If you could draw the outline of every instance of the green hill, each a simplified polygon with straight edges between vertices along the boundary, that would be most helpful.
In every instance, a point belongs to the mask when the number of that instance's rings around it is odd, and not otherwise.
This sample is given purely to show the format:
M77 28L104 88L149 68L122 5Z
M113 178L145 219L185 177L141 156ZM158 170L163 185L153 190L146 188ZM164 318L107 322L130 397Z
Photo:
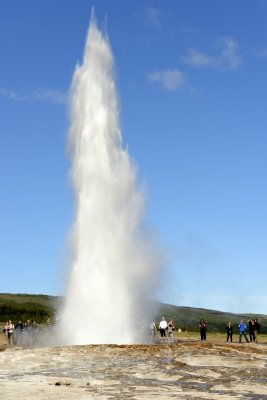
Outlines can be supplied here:
M246 321L252 318L257 318L261 325L261 333L267 333L267 316L260 314L250 314L246 313L242 314L236 314L232 313L200 308L195 308L158 303L158 311L156 317L156 322L160 321L162 315L168 320L173 319L176 328L181 328L182 330L193 331L199 331L199 322L202 318L206 321L208 330L211 332L224 332L226 323L230 321L236 329L241 319Z
M238 324L240 319L246 321L251 318L258 318L262 326L262 332L267 333L267 316L260 314L236 314L228 312L224 312L200 308L195 308L165 304L161 303L156 303L157 312L155 316L155 321L158 325L162 315L168 320L173 319L176 328L189 331L198 331L198 325L201 318L204 318L207 323L209 332L224 332L226 323L230 320L235 328ZM0 294L0 321L4 322L10 319L15 322L21 320L24 322L28 320L34 320L38 323L45 323L49 317L53 320L55 313L62 301L62 297L44 295L22 294Z
M0 294L0 321L4 322L8 320L11 320L15 322L19 320L25 322L29 319L30 320L34 320L39 323L46 322L49 317L53 317L54 314L60 301L59 297L44 295L18 294Z

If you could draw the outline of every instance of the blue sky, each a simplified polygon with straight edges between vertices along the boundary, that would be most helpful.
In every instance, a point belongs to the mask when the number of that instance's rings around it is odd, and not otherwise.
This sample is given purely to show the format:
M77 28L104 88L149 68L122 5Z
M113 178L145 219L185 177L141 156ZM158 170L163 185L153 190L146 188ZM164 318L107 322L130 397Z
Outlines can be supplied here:
M266 24L267 0L203 0L113 1L108 0L28 1L10 0L0 4L0 136L0 194L1 246L0 259L1 271L0 292L61 294L68 256L67 239L73 216L73 196L69 181L69 164L66 152L68 121L66 98L76 63L81 60L92 6L94 6L100 27L108 32L116 64L117 83L121 109L121 126L124 143L138 168L139 182L146 187L146 221L155 234L166 258L165 270L157 297L161 302L239 312L267 313L266 289L267 165L267 113L267 28Z

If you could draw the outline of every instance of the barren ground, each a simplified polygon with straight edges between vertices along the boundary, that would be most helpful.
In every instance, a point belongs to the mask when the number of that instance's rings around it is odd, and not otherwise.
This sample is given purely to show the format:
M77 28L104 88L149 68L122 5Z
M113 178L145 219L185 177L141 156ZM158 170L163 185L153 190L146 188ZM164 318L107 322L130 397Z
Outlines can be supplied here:
M263 344L246 344L215 342L205 342L185 340L169 344L162 343L150 345L97 345L39 348L30 349L15 347L1 348L0 357L0 392L3 399L65 400L70 399L124 399L227 399L267 399L267 346Z

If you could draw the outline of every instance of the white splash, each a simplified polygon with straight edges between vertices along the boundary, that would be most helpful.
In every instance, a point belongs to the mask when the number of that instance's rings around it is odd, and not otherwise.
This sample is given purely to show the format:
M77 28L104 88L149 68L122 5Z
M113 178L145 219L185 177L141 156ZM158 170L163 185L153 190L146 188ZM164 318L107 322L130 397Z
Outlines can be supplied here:
M65 305L60 317L60 326L65 342L75 344L98 343L132 343L145 341L145 335L149 330L150 308L159 269L160 257L153 247L142 226L143 204L143 197L136 184L136 173L127 151L123 148L119 122L118 103L113 71L113 58L108 40L98 29L95 17L92 13L84 54L83 64L77 66L73 77L70 102L71 114L70 139L72 168L72 178L76 199L76 216L72 234L73 256L68 289L66 295Z

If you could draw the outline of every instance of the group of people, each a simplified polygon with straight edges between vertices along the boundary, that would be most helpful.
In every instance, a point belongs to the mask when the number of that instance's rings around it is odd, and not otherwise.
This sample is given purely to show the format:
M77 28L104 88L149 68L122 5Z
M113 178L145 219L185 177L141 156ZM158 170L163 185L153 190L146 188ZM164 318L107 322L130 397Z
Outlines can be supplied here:
M248 321L248 326L249 340L246 332L247 326L243 320L240 321L238 325L239 341L241 344L243 336L247 342L257 342L257 336L259 331L260 333L261 326L257 318L253 318ZM164 317L162 317L158 327L160 334L161 338L167 338L167 334L171 342L173 339L173 335L175 328L172 319L168 323ZM207 324L205 320L201 319L199 323L200 340L206 340L207 336ZM226 341L232 342L233 340L234 329L232 324L229 320L225 327L227 336ZM156 337L157 327L155 322L151 322L150 329L152 338Z
M257 336L260 331L261 326L257 318L253 318L248 321L249 340L247 336L246 331L247 326L243 320L240 320L239 325L238 323L239 339L239 343L243 342L242 341L242 339L243 335L247 343L248 342L257 342ZM204 319L201 319L199 324L200 334L200 339L202 340L206 340L207 324ZM226 325L225 327L227 335L227 337L226 341L228 342L228 341L232 342L233 340L233 326L231 322L229 321Z
M167 338L167 334L170 341L174 340L173 339L173 333L175 329L173 322L173 320L170 320L168 323L164 317L163 316L159 324L158 328L160 332L160 336L163 338ZM151 335L153 339L156 335L157 328L155 322L152 322L150 326L151 334Z
M3 331L5 338L5 345L30 345L37 342L38 336L40 330L35 321L26 320L28 321L23 324L20 320L14 325L10 319L5 325ZM253 342L257 343L258 333L260 332L261 326L257 318L254 318L247 321L249 338L246 333L247 326L245 322L241 319L238 325L239 343L241 343L243 336L246 342ZM173 335L175 328L173 320L167 321L163 316L158 326L161 338L167 338L168 336L169 341L173 341ZM201 319L199 323L200 340L206 340L207 334L207 324L205 320ZM232 342L233 340L234 329L232 324L229 320L225 327L227 336L226 341ZM156 322L152 322L150 326L150 330L152 338L155 338L157 330ZM50 326L50 317L47 321L47 326Z
M23 324L20 320L14 325L10 319L5 325L3 329L3 332L5 336L5 345L30 345L36 343L39 329L35 321L26 320L28 321Z
M243 342L242 341L243 335L247 343L248 342L256 342L257 344L258 332L260 332L261 326L257 318L253 318L248 321L248 326L249 340L246 333L246 331L247 327L244 321L240 320L238 327L239 333L239 343ZM226 326L227 338L227 342L230 341L232 342L233 336L233 327L230 320Z

